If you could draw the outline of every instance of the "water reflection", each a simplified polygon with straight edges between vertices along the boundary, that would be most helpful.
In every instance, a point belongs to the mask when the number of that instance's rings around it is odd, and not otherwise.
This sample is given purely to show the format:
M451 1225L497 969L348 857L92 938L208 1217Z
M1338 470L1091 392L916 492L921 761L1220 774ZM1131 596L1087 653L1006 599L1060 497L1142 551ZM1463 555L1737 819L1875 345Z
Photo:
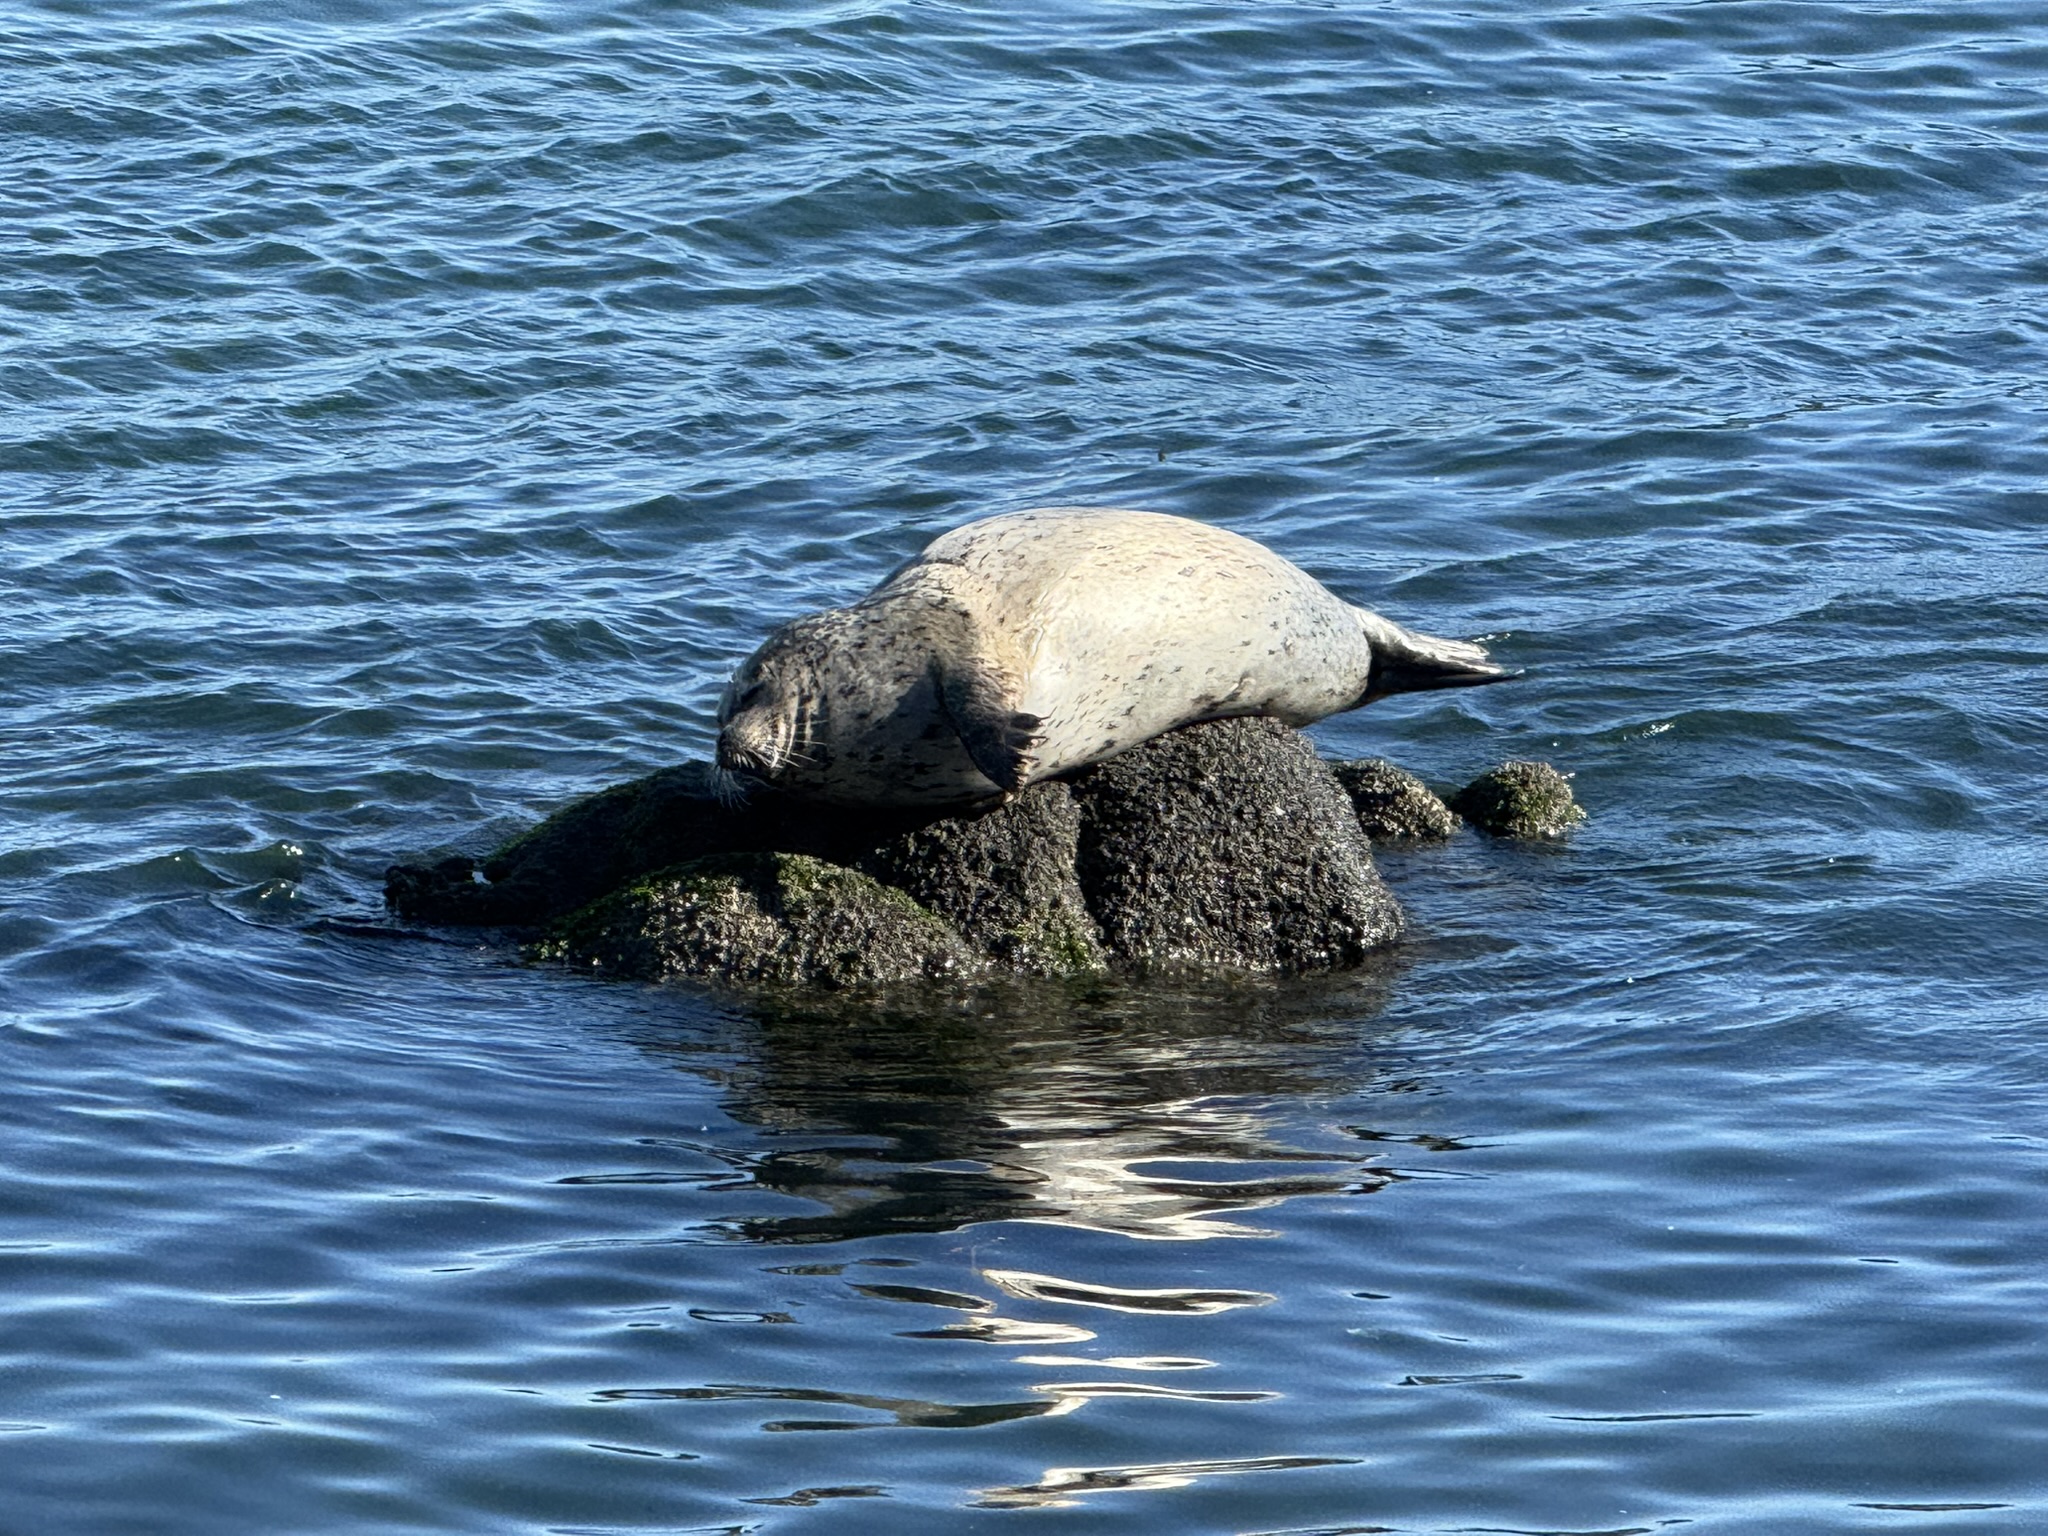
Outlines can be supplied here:
M1245 1285L1180 1273L1174 1254L1156 1252L1121 1271L1102 1259L1119 1245L1010 1233L991 1247L901 1243L906 1234L942 1234L993 1221L1166 1243L1265 1235L1256 1217L1300 1196L1370 1195L1407 1176L1400 1155L1456 1149L1443 1139L1390 1134L1355 1125L1360 1095L1419 1088L1374 1030L1394 978L1386 971L1305 985L1174 988L1011 986L887 1005L810 1001L729 1011L725 1028L641 1039L717 1087L722 1109L752 1132L678 1143L716 1167L689 1171L700 1190L750 1187L786 1197L693 1229L730 1257L744 1245L849 1245L829 1260L764 1266L767 1275L831 1279L856 1312L821 1289L787 1312L802 1327L858 1337L859 1372L826 1386L790 1371L782 1349L720 1340L719 1365L685 1354L700 1375L650 1375L596 1394L595 1401L722 1425L736 1407L748 1433L804 1435L805 1488L755 1488L751 1502L780 1505L877 1496L865 1478L872 1450L838 1451L845 1430L982 1430L1085 1413L1128 1431L1151 1417L1257 1414L1258 1456L1048 1467L1033 1479L971 1491L979 1508L1065 1507L1110 1494L1184 1488L1211 1479L1355 1464L1291 1422L1280 1403L1295 1387L1265 1354L1246 1360L1233 1320L1255 1318L1281 1299L1252 1265ZM931 1350L965 1345L942 1378L932 1375Z
M858 1410L871 1416L777 1418L765 1421L758 1427L767 1432L848 1430L895 1426L927 1428L979 1428L1012 1420L1070 1411L1086 1398L957 1404L883 1395L807 1388L725 1384L694 1386L607 1389L592 1393L593 1402L667 1402L756 1401L785 1402Z
M1271 1303L1275 1298L1267 1292L1239 1290L1209 1290L1178 1288L1134 1289L1090 1284L1018 1271L984 1268L983 1277L1011 1295L1028 1299L1133 1312L1201 1315Z
M1399 1177L1372 1131L1354 1131L1344 1145L1301 1146L1286 1123L1303 1105L1395 1085L1392 1065L1375 1058L1371 1028L1393 981L1383 970L1314 984L1212 987L1198 993L1117 984L1081 988L1022 985L880 1005L828 1000L753 1007L739 1019L749 1037L738 1057L708 1066L703 1053L672 1039L643 1042L719 1080L728 1113L769 1133L770 1145L745 1154L746 1181L806 1201L809 1211L734 1220L729 1234L752 1243L822 1243L909 1232L940 1232L988 1221L1048 1222L1158 1241L1265 1235L1248 1216L1299 1196L1373 1192ZM1095 1305L1181 1305L1124 1298Z
M1317 1456L1269 1456L1224 1460L1208 1460L1128 1466L1049 1469L1037 1483L986 1489L974 1502L979 1507L998 1508L1065 1507L1080 1503L1082 1495L1110 1491L1177 1489L1211 1477L1358 1464L1358 1458Z

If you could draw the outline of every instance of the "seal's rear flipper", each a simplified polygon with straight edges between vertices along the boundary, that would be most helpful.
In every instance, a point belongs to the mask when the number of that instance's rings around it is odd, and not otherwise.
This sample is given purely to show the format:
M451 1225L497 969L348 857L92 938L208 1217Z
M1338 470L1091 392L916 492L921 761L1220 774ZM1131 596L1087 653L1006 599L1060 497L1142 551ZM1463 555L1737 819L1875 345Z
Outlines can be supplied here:
M1483 647L1474 642L1446 639L1408 630L1361 609L1361 621L1373 650L1368 685L1360 700L1361 704L1393 693L1484 685L1512 679L1522 674L1491 663Z

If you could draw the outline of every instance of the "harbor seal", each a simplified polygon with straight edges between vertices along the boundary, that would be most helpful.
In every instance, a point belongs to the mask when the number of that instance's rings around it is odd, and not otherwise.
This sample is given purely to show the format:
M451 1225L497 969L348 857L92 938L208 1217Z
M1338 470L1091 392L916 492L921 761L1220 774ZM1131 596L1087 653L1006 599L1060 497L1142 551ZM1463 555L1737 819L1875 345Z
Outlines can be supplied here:
M1477 644L1422 635L1343 601L1297 567L1248 538L1183 518L1136 510L1054 507L988 517L945 533L854 605L800 618L778 629L737 670L720 702L717 765L728 774L828 804L906 807L966 806L1012 796L1030 784L1101 761L1184 724L1233 716L1268 715L1296 727L1397 692L1492 683L1509 676Z

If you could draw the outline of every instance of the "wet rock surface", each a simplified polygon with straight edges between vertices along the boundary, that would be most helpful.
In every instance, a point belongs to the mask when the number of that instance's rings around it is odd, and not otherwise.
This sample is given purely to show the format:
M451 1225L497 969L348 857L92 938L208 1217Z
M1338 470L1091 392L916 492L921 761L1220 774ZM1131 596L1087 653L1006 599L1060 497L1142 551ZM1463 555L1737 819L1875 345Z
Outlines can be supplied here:
M402 916L424 923L529 927L547 924L643 874L713 854L772 851L807 854L835 863L849 863L878 842L918 824L920 818L880 811L803 806L766 793L738 802L720 799L711 765L691 761L599 792L575 802L494 852L478 866L468 859L447 859L431 865L398 865L387 872L386 904Z
M888 840L859 858L857 868L907 894L954 927L970 943L1003 966L1028 975L1063 975L1104 968L1108 958L1077 876L1082 818L1072 789L1062 780L1033 785L1008 804L982 815L948 818Z
M1362 830L1371 841L1442 840L1457 834L1463 824L1459 816L1418 778L1384 759L1362 759L1331 764L1336 777L1350 799Z
M1370 850L1342 787L1305 738L1274 720L1238 718L1174 732L1075 776L1074 793L1084 822L1077 870L1108 947L1119 963L1135 968L1208 967L1256 971L1310 971L1353 965L1400 934L1401 911L1372 864Z
M969 975L987 964L953 929L902 892L855 871L802 854L731 853L695 860L635 880L564 918L533 950L534 955L629 978L655 980L685 977L733 985L804 985L840 988Z
M433 925L490 925L533 940L529 953L626 977L835 989L992 973L1046 977L1201 970L1271 975L1352 968L1400 936L1403 914L1373 865L1369 837L1447 837L1457 819L1412 776L1377 760L1333 765L1318 758L1306 737L1270 719L1231 719L1184 728L1068 778L1035 785L1008 803L943 817L801 804L762 790L737 803L722 799L708 764L682 764L579 800L478 864L464 857L389 870L385 901L400 917ZM1474 782L1455 803L1466 814L1504 837L1548 837L1581 817L1562 775L1542 764L1511 763Z
M1586 813L1574 799L1567 777L1549 764L1532 761L1510 761L1481 775L1452 798L1450 807L1476 827L1496 837L1531 840L1554 838L1586 818Z

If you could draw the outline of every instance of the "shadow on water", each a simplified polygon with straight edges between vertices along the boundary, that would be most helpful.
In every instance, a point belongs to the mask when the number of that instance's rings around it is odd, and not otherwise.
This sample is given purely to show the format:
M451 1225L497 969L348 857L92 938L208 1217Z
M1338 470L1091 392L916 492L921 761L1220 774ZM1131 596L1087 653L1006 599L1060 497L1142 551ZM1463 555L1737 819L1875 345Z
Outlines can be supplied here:
M1080 985L1019 983L882 1001L818 998L755 1000L736 1012L746 1036L737 1055L708 1067L696 1045L644 1035L638 1043L718 1082L727 1112L774 1140L801 1143L758 1153L745 1169L753 1184L814 1203L815 1213L736 1221L734 1239L766 1243L821 1243L912 1232L944 1232L987 1221L1040 1221L1158 1240L1250 1234L1237 1218L1301 1195L1370 1191L1399 1176L1375 1167L1375 1154L1298 1146L1283 1123L1306 1102L1403 1087L1372 1051L1370 1022L1384 1007L1404 962L1394 959L1338 979L1184 987L1103 981Z

